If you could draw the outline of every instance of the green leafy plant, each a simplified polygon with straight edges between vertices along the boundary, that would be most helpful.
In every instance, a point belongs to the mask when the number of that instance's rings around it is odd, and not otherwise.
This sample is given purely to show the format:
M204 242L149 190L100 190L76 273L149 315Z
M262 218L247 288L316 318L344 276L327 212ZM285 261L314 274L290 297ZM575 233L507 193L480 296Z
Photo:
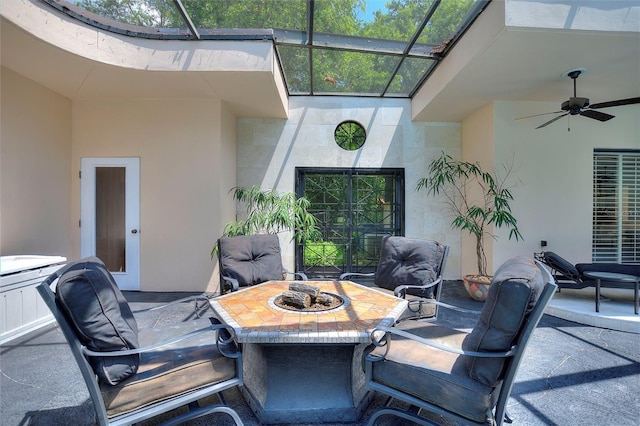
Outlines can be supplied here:
M264 190L256 185L249 188L237 187L232 189L234 199L244 204L247 219L226 223L222 236L252 235L261 233L274 234L286 231L293 231L293 238L298 243L309 240L314 241L319 239L321 234L317 228L317 220L308 210L310 206L310 201L303 197L298 198L293 192L280 194L275 190ZM216 254L217 248L217 243L210 254L213 258Z
M425 189L430 196L443 195L445 203L454 217L451 225L455 229L465 230L475 237L477 265L479 275L487 276L487 262L484 244L485 236L495 237L490 231L492 225L496 228L505 228L509 230L509 239L514 238L519 241L522 237L517 225L517 221L511 212L510 203L513 199L513 195L506 185L506 181L512 173L512 167L505 167L504 176L500 177L495 174L483 170L479 164L455 160L450 156L443 152L441 156L430 163L427 177L419 179L416 190Z
M327 241L313 241L305 244L304 257L304 265L311 266L340 266L345 264L345 254L344 249L333 242Z

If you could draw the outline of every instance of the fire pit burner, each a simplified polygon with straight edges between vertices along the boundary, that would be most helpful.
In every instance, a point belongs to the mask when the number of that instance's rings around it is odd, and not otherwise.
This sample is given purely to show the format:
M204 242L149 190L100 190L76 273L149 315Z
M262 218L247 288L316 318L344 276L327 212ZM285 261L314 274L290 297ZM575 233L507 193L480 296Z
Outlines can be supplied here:
M319 287L307 284L308 283L294 281L289 284L289 289L278 295L274 296L270 301L274 307L298 313L311 313L328 311L342 307L345 303L345 298L336 294L321 291Z
M336 294L325 292L318 293L323 301L322 304L319 300L320 298L316 298L308 307L295 304L285 300L284 293L276 296L273 302L279 308L295 312L320 312L332 310L343 306L345 302L342 296Z

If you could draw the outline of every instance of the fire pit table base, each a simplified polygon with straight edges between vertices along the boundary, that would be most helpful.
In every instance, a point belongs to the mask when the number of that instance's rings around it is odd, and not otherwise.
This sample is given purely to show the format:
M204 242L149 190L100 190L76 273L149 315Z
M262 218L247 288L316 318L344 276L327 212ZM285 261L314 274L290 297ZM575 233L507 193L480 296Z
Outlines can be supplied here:
M344 302L341 306L319 312L293 311L275 305L275 299L292 288L292 281L271 281L212 299L210 303L222 322L233 327L237 340L243 347L244 397L262 424L336 423L357 421L371 400L367 393L361 361L363 351L370 342L370 331L379 326L391 326L406 311L407 301L349 281L304 281L305 285L318 287L321 292L339 296Z
M343 345L339 344L250 344L243 344L244 372L244 386L241 391L261 424L349 422L357 421L369 403L371 398L364 385L364 375L361 365L362 352L366 344Z

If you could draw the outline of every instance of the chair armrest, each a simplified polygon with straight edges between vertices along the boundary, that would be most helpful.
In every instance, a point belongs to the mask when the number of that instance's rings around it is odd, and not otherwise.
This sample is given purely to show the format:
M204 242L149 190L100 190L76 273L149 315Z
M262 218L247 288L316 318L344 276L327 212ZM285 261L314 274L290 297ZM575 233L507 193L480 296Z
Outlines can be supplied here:
M408 309L412 312L417 312L411 308L412 303L413 304L426 303L436 305L448 309L453 310L464 313L476 314L480 315L480 311L463 308L453 305L448 304L438 301L434 299L420 298L416 298L408 300Z
M510 350L506 351L490 351L484 352L470 351L459 349L444 345L438 343L427 339L422 338L411 333L392 327L381 326L374 329L370 334L372 344L377 347L386 347L385 353L381 355L367 354L366 359L372 362L380 361L384 359L392 342L391 335L396 335L439 350L466 356L486 358L504 358L513 356L516 351L516 346L512 346ZM381 331L385 333L383 337L378 337Z
M296 276L299 276L301 280L305 281L309 280L308 279L307 275L301 272L292 272L286 269L285 269L282 271L286 274L291 275L294 277L294 280Z
M394 295L397 297L405 298L407 289L426 289L432 287L436 285L442 281L442 277L440 275L436 280L430 283L423 285L403 285L397 286L394 290ZM402 293L402 296L399 295Z
M200 294L202 295L196 295L183 298L179 299L157 306L149 308L137 310L133 311L134 314L139 313L149 312L162 309L176 304L189 302L194 301L197 303L199 301L205 301L209 306L209 300L210 300L207 296Z
M82 352L89 357L115 357L138 354L153 351L166 346L194 337L207 332L224 329L230 332L231 337L227 339L216 339L216 345L231 343L231 340L235 340L235 332L231 326L224 324L212 324L212 325L181 335L169 340L157 343L152 345L134 349L115 351L93 351L82 345ZM240 356L239 352L228 354L221 351L224 356L231 358L236 358Z
M226 281L230 283L232 287L231 290L233 292L238 290L239 288L239 282L237 279L230 277L226 276L222 276L221 278ZM221 288L221 294L223 289L224 288Z
M376 276L375 275L375 273L359 273L351 272L348 272L344 273L339 276L339 280L343 280L351 276L370 277Z

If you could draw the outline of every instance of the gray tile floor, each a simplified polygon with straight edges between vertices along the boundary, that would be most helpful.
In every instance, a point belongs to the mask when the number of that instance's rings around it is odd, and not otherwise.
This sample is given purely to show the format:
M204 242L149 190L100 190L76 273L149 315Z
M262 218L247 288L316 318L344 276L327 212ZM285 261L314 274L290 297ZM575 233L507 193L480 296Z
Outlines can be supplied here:
M545 315L535 333L520 369L512 392L508 410L516 425L564 425L601 424L617 426L638 425L640 421L640 335L583 325ZM86 388L63 336L57 328L49 327L19 338L0 347L0 426L25 425L93 425L93 408ZM174 307L161 313L151 313L139 318L140 327L160 326L174 321L192 320L192 308ZM442 298L444 302L479 310L483 304L468 299L460 282L446 282ZM175 293L126 293L133 309L142 309L183 296ZM231 390L224 395L229 405L237 411L247 426L259 424L237 390ZM438 321L462 329L470 329L475 322L475 316L442 310ZM231 423L223 414L215 414L190 423L194 425L226 425ZM363 425L372 412L384 402L383 397L375 397L360 421L346 425ZM412 424L388 418L382 418L380 423L387 425Z

